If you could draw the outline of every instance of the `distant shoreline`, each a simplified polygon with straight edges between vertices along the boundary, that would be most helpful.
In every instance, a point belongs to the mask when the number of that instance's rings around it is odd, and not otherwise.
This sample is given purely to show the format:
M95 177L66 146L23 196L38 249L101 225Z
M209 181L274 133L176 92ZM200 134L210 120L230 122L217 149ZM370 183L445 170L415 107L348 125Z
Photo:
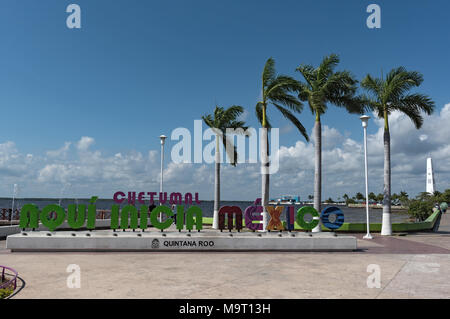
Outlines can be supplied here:
M391 210L408 210L408 207L404 206L397 206L391 205ZM364 204L349 204L348 207L351 208L364 208L367 206ZM369 208L376 209L381 209L384 207L381 205L373 204L369 204Z

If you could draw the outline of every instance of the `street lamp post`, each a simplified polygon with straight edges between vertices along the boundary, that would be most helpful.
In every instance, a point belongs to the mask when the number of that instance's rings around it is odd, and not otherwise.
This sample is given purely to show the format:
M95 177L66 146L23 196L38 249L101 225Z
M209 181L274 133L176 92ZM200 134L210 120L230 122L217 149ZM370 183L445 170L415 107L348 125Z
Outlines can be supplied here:
M160 136L161 144L161 166L160 171L161 175L160 182L160 196L162 196L163 188L163 172L164 154L164 149L165 139L168 138L164 135L162 135ZM162 214L160 214L159 217L159 221L162 222ZM161 205L161 201L159 201L160 206Z
M368 188L368 169L367 148L367 131L368 121L370 117L366 115L364 115L360 117L364 131L364 147L365 169L365 181L366 203L366 208L367 234L362 238L367 239L371 239L373 238L370 233L369 209Z

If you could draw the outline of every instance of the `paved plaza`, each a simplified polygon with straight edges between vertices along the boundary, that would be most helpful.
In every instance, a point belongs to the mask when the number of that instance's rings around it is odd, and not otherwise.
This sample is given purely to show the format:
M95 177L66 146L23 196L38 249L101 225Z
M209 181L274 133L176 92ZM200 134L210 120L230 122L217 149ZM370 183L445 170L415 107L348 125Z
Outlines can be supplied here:
M12 253L6 249L6 240L0 241L0 264L14 268L20 273L19 290L12 298L245 298L450 298L450 214L445 214L438 233L401 234L390 237L381 237L378 233L372 241L362 239L363 234L358 234L358 252L317 253L291 252L282 253L276 252L187 252L98 253ZM65 271L70 263L80 266L81 288L67 288L67 278L71 274ZM380 272L380 288L368 288L368 277L374 274L368 271L368 265L378 265Z

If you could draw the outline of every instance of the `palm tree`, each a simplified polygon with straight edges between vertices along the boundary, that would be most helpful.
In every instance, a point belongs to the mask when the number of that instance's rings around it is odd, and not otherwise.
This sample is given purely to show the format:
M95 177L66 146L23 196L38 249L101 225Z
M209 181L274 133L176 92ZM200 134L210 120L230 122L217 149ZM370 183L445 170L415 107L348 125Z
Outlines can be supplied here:
M363 194L359 192L357 192L355 198L360 201L364 200L365 198Z
M290 76L276 74L275 66L275 62L273 58L269 58L265 64L262 76L262 93L261 97L262 101L258 102L256 106L256 115L262 127L262 135L259 140L264 141L260 151L261 159L262 189L263 221L263 229L266 229L268 221L267 211L264 207L268 205L269 199L269 162L268 158L269 154L268 147L268 131L271 127L267 114L267 106L272 105L288 120L295 126L308 142L309 138L305 128L293 113L300 113L302 110L302 103L291 93L298 92L300 83Z
M218 228L218 213L220 205L220 164L221 160L219 145L220 147L220 139L224 146L227 154L230 160L231 165L236 166L237 160L237 155L236 146L230 147L230 142L226 133L226 128L234 129L243 128L242 132L238 130L234 133L241 134L248 128L244 127L245 123L244 121L239 121L238 118L244 111L243 107L234 105L225 110L223 107L216 106L213 114L202 116L203 121L212 129L216 135L215 162L215 190L214 203L213 226L214 230Z
M310 65L301 65L296 70L301 73L305 81L301 86L298 98L302 101L307 101L312 112L315 116L314 134L315 140L315 167L314 190L314 208L319 212L321 211L322 173L322 145L321 122L321 115L325 113L327 109L327 104L331 103L339 107L344 107L351 113L356 113L360 114L364 111L364 106L359 98L355 97L357 80L347 71L334 72L335 67L340 63L338 55L332 54L323 59L320 65L316 68ZM320 232L320 224L312 230L314 232Z
M407 93L414 87L418 87L423 81L423 77L420 73L413 71L408 71L403 67L399 67L391 70L385 79L383 77L377 78L367 75L361 83L361 86L371 94L365 98L367 106L375 112L379 118L384 119L384 183L383 202L382 235L392 235L391 218L391 173L390 150L390 137L388 116L394 111L402 112L410 118L418 130L422 126L423 122L422 112L430 115L434 110L434 103L428 96L417 93Z
M399 195L399 199L402 205L405 206L407 203L409 199L409 195L405 191L401 191Z

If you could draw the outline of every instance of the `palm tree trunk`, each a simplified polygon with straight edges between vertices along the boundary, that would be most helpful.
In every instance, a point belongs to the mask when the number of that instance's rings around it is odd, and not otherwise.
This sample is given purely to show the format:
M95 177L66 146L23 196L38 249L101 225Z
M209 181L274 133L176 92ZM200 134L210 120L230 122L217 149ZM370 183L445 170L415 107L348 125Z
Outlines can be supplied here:
M263 229L265 232L268 222L268 214L266 208L269 203L269 171L268 148L268 129L263 127L262 132L260 137L261 153L261 163L262 185L262 199L263 213L262 211L263 217Z
M216 135L216 139L215 160L215 184L214 203L213 224L213 229L218 229L218 214L220 207L220 158L219 141L219 137L220 136Z
M315 164L314 187L314 207L320 214L321 210L321 191L322 189L321 184L322 168L321 139L321 126L320 117L317 115L314 128L315 144ZM311 231L314 232L321 232L321 222Z
M391 174L390 151L390 135L389 128L385 126L384 137L384 192L383 205L382 226L381 235L392 235L391 214Z

